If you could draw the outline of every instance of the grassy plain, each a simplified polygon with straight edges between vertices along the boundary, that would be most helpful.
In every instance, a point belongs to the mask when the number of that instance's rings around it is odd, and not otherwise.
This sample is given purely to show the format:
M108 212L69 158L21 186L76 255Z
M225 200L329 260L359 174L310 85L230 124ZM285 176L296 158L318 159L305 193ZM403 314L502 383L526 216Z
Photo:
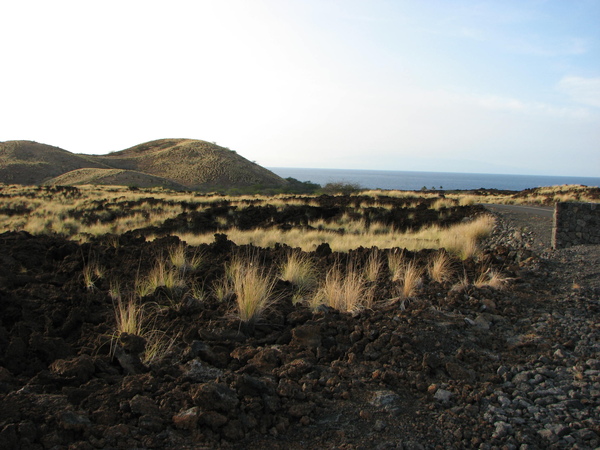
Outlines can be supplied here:
M277 280L289 283L293 291L292 300L316 308L323 305L346 311L370 308L375 302L416 296L426 280L457 287L470 285L503 288L507 281L498 268L489 267L482 258L481 243L494 230L494 219L474 203L523 203L546 204L561 200L597 200L596 191L575 186L544 188L515 194L376 191L357 192L350 195L246 195L232 196L171 191L163 189L131 189L124 187L80 186L76 187L0 185L0 231L27 231L35 235L54 235L82 243L101 242L118 249L121 236L126 235L149 242L169 238L179 242L164 249L151 261L145 261L147 269L136 272L131 288L124 290L116 278L110 278L108 293L114 301L117 333L130 333L148 313L141 309L140 300L164 289L168 306L178 309L183 301L200 301L212 297L222 302L234 297L237 303L233 313L244 323L261 317L277 297ZM215 242L215 235L223 235L232 245L258 249L289 248L278 261L267 264L256 256L232 255L221 268L223 275L208 282L197 275L211 265L203 252ZM80 276L87 290L97 290L110 271L101 265L97 255L89 255ZM340 255L351 255L326 264L314 256L323 248ZM462 261L475 261L478 268L467 279ZM433 252L427 257L416 257L420 251Z

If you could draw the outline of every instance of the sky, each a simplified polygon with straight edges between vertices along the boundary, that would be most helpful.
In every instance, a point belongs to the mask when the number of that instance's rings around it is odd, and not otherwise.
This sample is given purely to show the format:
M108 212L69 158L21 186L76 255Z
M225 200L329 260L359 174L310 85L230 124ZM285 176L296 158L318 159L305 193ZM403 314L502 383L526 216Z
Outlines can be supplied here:
M235 150L246 158L267 167L287 167L594 176L600 174L600 0L186 0L0 1L0 141L33 140L77 153L103 154L160 138L204 139Z

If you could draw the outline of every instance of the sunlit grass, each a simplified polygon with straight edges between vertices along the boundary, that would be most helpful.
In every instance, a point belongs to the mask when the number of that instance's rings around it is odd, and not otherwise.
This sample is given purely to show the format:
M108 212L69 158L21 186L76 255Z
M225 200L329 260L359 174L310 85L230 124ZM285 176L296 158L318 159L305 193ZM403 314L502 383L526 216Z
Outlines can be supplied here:
M378 251L373 251L369 256L366 262L363 270L364 278L368 281L372 283L377 281L381 272L382 267L382 263L381 258Z
M389 253L387 258L389 273L392 281L397 281L402 275L404 267L406 263L406 259L403 251L399 252L395 252Z
M169 260L172 266L182 271L194 270L201 266L203 260L202 255L196 252L192 256L188 256L187 251L187 246L182 243L172 247L168 250L168 254Z
M316 270L313 262L307 254L294 251L288 257L281 267L280 271L282 280L289 282L296 286L301 295L310 292L315 288L317 281Z
M150 292L154 292L159 287L163 286L169 289L183 288L187 285L185 279L177 268L168 266L166 262L159 259L155 263L153 267L147 276L146 281Z
M452 262L449 256L444 252L440 251L431 258L427 267L428 273L431 279L437 282L442 283L450 280L454 272L452 266Z
M144 306L136 299L138 298L132 296L125 302L120 295L119 295L114 302L114 308L116 324L116 329L118 334L126 333L141 336L144 334L143 325L145 314Z
M407 298L413 297L416 293L419 286L421 285L424 269L418 266L418 264L414 260L407 263L403 268L402 275L399 279L401 283L401 290L400 290L402 297Z
M304 251L313 251L322 243L328 243L333 251L346 252L359 247L402 248L412 251L416 251L427 248L432 249L445 248L463 258L474 256L477 252L477 242L493 231L494 221L491 216L482 216L470 222L458 224L447 228L442 228L436 225L426 227L418 231L398 232L391 230L383 232L379 229L374 233L364 229L358 233L339 233L323 230L308 230L297 228L286 231L274 228L266 229L241 230L236 228L225 230L229 239L239 245L252 244L259 247L273 247L278 243L283 243L295 248L300 248ZM202 244L208 244L214 241L214 233L208 233L197 235L186 233L175 233L181 240L195 246Z
M274 295L274 291L276 280L268 271L260 266L258 258L254 256L244 257L238 255L232 261L228 267L228 275L231 288L236 297L237 315L242 322L253 322L259 319L271 303L275 300Z
M344 312L355 312L363 308L372 306L373 298L373 292L367 284L365 279L361 273L353 263L349 263L344 271L338 263L329 269L324 280L319 286L315 294L310 300L309 304L314 310L321 305L325 305Z
M447 198L441 198L437 200L431 205L431 209L438 210L442 209L443 208L448 208L456 206L456 202L454 200Z

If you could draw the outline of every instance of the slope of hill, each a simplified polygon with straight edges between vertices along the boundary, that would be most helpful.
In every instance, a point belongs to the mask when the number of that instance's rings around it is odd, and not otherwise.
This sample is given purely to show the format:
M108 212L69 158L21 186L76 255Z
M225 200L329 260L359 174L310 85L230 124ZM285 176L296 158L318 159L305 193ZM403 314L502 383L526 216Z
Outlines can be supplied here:
M240 156L236 152L205 141L188 139L162 139L141 144L128 149L104 155L91 155L77 154L55 147L30 141L14 141L0 142L0 182L10 184L116 184L142 187L161 186L178 189L247 187L257 185L265 187L285 187L288 182L270 171ZM103 169L106 171L79 171L79 169Z
M173 190L185 190L186 187L171 180L156 176L135 171L120 169L106 169L84 168L68 172L45 182L42 184L49 185L107 185L134 186L142 188L148 188L161 187Z
M103 156L94 157L95 161L117 168L135 170L169 179L191 188L222 186L245 186L258 185L278 187L288 184L285 180L266 169L240 156L236 152L202 140L180 139L162 139L138 145L122 151L116 152Z
M108 168L105 164L91 159L86 155L77 155L65 150L52 146L30 141L9 141L0 143L0 182L8 184L18 184L35 185L70 171L82 168Z

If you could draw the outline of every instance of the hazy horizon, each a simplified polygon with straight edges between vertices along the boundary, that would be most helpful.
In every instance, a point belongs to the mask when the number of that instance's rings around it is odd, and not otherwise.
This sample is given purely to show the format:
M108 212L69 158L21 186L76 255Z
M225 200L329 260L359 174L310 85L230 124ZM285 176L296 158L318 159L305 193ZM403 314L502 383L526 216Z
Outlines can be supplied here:
M0 7L4 65L0 75L0 141L31 140L79 153L103 154L161 138L201 139L227 147L265 167L321 168L600 177L600 26L600 2L587 0L429 1L241 0L182 0L166 3L149 0L91 2L34 0L29 2L4 2Z
M368 172L406 172L410 173L447 174L487 175L510 176L529 177L527 176L538 177L565 178L586 178L600 180L600 176L568 175L553 175L529 173L509 173L487 172L469 172L434 170L414 170L392 169L354 169L314 167L296 167L274 166L263 166L267 169L272 171L278 169L302 170L345 171Z

